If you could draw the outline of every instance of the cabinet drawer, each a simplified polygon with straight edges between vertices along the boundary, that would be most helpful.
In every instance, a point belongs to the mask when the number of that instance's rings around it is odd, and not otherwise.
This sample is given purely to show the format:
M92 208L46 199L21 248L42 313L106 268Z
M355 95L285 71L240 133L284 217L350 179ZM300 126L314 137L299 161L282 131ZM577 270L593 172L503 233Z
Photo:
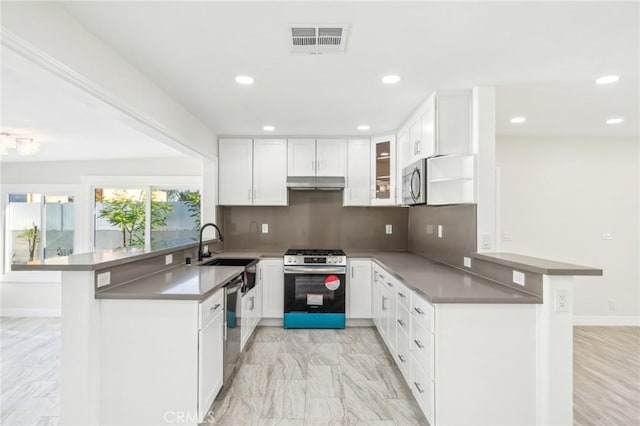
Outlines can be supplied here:
M398 304L404 307L408 310L412 309L411 308L411 293L409 289L403 284L397 281L395 288L397 299Z
M409 311L404 307L399 302L397 306L396 321L396 326L401 329L410 337L410 316Z
M418 364L430 377L434 378L434 335L421 323L415 321L412 323L411 334L411 339L410 348L411 352Z
M215 293L204 301L199 305L199 329L201 329L211 321L215 316L217 314L223 311L224 291L222 288Z
M412 318L419 321L426 326L429 331L434 332L434 309L432 305L424 299L416 294L412 292L411 303L411 310Z
M410 385L412 392L422 411L430 424L434 425L434 406L435 384L429 375L415 362L415 358L412 358L411 363L411 375L412 381Z
M400 327L398 327L397 334L396 357L396 362L406 381L410 384L410 364L411 360L410 351L410 338L408 334Z

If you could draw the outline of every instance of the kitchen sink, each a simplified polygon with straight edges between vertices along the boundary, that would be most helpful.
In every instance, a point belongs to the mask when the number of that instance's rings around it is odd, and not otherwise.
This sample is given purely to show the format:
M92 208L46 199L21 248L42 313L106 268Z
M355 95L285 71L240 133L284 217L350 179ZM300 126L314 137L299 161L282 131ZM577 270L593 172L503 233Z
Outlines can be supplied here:
M216 258L200 265L202 266L240 266L244 267L249 265L253 263L257 263L259 259L243 258Z

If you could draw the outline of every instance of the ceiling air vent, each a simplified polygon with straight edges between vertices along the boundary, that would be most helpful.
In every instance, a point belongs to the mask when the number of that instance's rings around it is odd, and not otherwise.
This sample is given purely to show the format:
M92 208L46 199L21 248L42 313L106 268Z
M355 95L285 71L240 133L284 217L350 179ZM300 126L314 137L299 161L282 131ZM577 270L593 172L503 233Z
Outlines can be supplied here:
M337 53L344 52L346 45L346 38L348 30L348 25L341 24L311 25L289 25L289 32L290 45L292 54L314 54Z

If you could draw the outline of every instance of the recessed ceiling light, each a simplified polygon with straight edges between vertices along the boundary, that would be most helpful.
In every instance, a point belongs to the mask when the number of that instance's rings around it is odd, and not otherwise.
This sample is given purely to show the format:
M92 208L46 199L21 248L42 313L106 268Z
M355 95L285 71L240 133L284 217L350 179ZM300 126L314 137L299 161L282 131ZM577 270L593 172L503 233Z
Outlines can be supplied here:
M244 75L240 75L235 78L235 81L239 84L246 85L250 85L254 83L254 79L252 77Z
M518 117L514 117L510 119L510 122L513 124L520 124L525 122L527 118L519 116Z
M360 125L356 128L361 131L365 131L370 129L370 126L368 125Z
M397 75L387 75L382 78L382 82L386 84L394 84L398 83L401 79L401 77Z
M611 124L609 125L615 124L619 124L623 122L624 121L623 118L617 117L613 118L611 118L606 120L606 124Z
M263 130L266 131L274 131L275 129L275 127L270 125L265 125L264 127L263 125Z
M608 84L613 83L619 81L620 77L616 75L606 75L608 76L603 76L596 79L596 83L599 84Z

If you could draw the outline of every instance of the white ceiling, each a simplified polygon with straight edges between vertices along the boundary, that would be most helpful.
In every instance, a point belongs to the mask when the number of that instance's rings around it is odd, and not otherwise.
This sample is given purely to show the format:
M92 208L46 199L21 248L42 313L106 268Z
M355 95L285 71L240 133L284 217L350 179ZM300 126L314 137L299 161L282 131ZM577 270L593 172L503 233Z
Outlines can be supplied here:
M436 89L467 88L479 85L497 86L497 129L499 134L574 135L639 135L639 37L638 2L340 2L66 2L63 6L83 24L220 135L263 134L262 125L275 125L277 134L354 135L358 124L370 124L371 134L396 129L429 93ZM350 31L346 54L296 57L290 54L286 30L289 23L349 23ZM621 81L612 87L595 86L595 77L613 73L621 75ZM379 78L391 72L402 75L402 83L392 87L382 85ZM236 85L233 78L241 73L255 77L255 85L248 87ZM507 121L514 115L526 115L527 123L515 127ZM618 126L604 125L605 119L621 115L626 121Z
M2 48L0 116L0 130L32 139L41 143L41 150L37 155L21 157L12 149L9 155L0 157L0 162L76 160L163 157L183 156L184 154L157 141L132 127L129 118L85 92L7 48Z

